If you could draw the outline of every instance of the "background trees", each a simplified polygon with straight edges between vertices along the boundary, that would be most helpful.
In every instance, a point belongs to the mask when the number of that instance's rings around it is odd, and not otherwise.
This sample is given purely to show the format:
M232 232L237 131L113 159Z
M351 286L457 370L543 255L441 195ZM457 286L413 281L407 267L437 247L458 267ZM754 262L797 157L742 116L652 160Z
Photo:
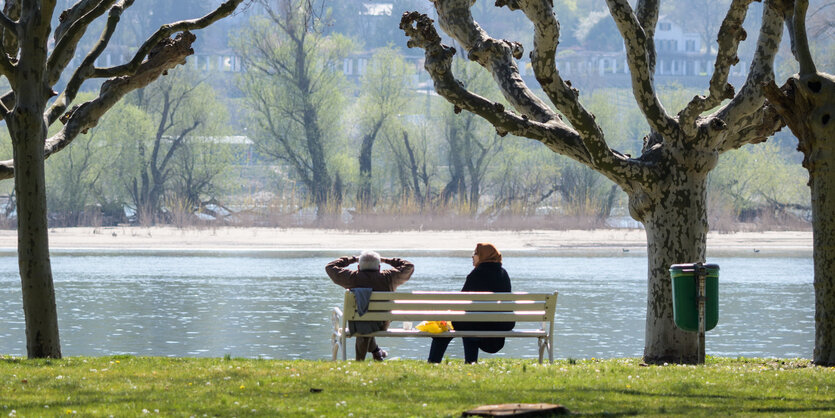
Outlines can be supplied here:
M152 132L140 131L135 138L117 138L116 146L121 155L129 156L122 160L126 163L118 172L118 177L128 192L140 223L148 225L156 223L162 216L162 205L167 191L171 191L175 176L179 182L179 196L169 194L168 198L187 206L196 207L200 202L200 194L205 191L211 179L225 168L218 166L205 165L206 157L217 157L210 154L202 156L196 154L207 152L211 137L223 136L229 119L226 110L215 98L213 90L201 80L199 75L188 69L177 69L158 83L132 93L126 101L135 106L149 117L153 127Z
M367 211L373 207L375 199L372 189L373 146L379 136L401 138L404 131L401 121L409 107L409 102L413 95L409 88L415 70L392 47L386 47L375 52L368 64L361 79L358 103L360 115L360 130L362 138L358 160L359 168L359 181L357 195L357 206L360 211Z
M344 104L344 82L341 72L333 70L341 67L342 59L351 49L350 42L340 35L324 36L319 32L322 25L315 3L304 0L281 0L273 2L264 0L259 2L266 14L254 17L249 27L242 32L235 44L249 70L240 77L240 88L246 93L247 103L255 116L252 121L256 130L253 139L259 151L275 160L286 162L292 168L294 176L300 180L309 191L319 219L334 211L332 195L334 183L333 172L330 167L330 158L335 151L332 146L341 133L339 128Z

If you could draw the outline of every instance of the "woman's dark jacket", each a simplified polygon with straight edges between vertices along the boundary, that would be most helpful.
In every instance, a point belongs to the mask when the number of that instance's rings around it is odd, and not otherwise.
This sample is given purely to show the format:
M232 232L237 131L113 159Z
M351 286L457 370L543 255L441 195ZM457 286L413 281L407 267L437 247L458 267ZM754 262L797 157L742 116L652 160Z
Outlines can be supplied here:
M501 263L495 262L484 262L477 265L467 277L464 285L461 291L482 292L511 292L511 283L508 275ZM454 321L453 326L455 330L500 331L505 331L513 329L515 322L468 322Z

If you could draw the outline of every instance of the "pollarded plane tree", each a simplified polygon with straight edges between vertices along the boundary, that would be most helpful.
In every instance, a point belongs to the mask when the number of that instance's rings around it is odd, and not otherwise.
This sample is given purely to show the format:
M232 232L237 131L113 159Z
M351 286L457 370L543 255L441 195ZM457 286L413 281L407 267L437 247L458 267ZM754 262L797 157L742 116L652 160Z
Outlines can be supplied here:
M227 0L204 17L163 25L140 45L130 61L110 67L98 67L95 62L108 45L124 11L133 4L134 0L79 0L66 10L56 11L56 0L6 0L0 18L0 76L5 77L12 88L0 98L0 116L5 121L12 141L13 159L0 162L0 180L14 177L18 208L18 252L26 330L27 350L29 358L61 357L56 306L48 245L46 196L44 174L44 159L69 145L78 135L95 126L100 118L129 92L146 86L193 54L191 46L196 38L190 31L203 28L232 13L243 0ZM105 79L96 97L77 105L73 103L83 83L92 79ZM101 36L89 51L78 51L80 38L99 20L105 20ZM73 73L60 95L53 90L64 72ZM58 132L47 138L48 128L58 122L64 124ZM70 67L77 53L86 54L79 65ZM54 13L60 13L59 23L53 30L51 23Z
M835 79L833 75L818 71L809 46L806 27L808 0L786 1L785 22L791 37L792 52L799 65L799 72L793 76L779 89L773 81L766 86L766 96L776 109L799 141L798 149L804 154L803 165L808 171L812 198L815 307L815 345L812 359L818 365L835 366L835 215L835 132Z
M718 32L718 51L707 95L694 97L678 114L670 115L662 105L654 84L655 52L653 40L660 5L658 0L639 0L634 10L627 0L607 0L609 10L624 40L634 98L650 127L640 155L633 157L609 148L604 133L591 113L580 103L578 92L559 74L555 59L560 27L551 0L497 0L496 6L522 11L533 24L534 36L530 58L535 76L553 108L540 99L522 80L515 60L523 56L523 47L515 42L491 38L473 19L470 10L472 0L434 0L440 27L459 43L469 59L477 62L490 73L513 110L468 91L455 79L451 65L454 49L443 44L430 18L417 12L404 13L400 26L409 38L408 46L425 49L425 67L433 80L436 91L458 109L473 112L491 123L500 134L510 133L540 141L553 151L567 156L603 174L628 194L630 215L645 225L648 250L648 291L644 359L648 363L670 362L693 363L700 361L697 334L678 330L673 322L671 286L668 270L671 264L705 260L707 226L706 205L706 178L721 153L744 145L763 141L780 126L779 119L763 98L762 83L773 79L773 61L781 40L782 18L777 2L767 0L764 6L762 24L747 79L738 92L727 81L731 66L738 62L737 52L740 43L747 37L742 25L752 0L736 0L731 3Z

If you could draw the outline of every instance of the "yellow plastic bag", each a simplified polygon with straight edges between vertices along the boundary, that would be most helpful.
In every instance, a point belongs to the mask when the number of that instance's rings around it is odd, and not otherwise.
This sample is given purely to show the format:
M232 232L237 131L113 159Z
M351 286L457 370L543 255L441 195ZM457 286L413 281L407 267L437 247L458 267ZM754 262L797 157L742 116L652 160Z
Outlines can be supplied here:
M435 333L440 333L448 331L453 330L453 327L450 321L424 321L416 326L417 329L424 332Z

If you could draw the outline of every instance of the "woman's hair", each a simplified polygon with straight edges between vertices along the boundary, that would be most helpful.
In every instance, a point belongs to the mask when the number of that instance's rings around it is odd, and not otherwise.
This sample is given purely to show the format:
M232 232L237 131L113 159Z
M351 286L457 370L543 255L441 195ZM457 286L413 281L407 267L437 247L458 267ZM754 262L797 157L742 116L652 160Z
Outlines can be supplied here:
M380 268L381 259L379 253L372 251L366 250L362 252L358 258L358 270L363 271L371 270L374 271L378 271Z
M487 243L478 243L475 249L475 253L478 257L478 264L486 262L495 262L500 263L502 262L502 258L501 254L496 248L493 244Z

